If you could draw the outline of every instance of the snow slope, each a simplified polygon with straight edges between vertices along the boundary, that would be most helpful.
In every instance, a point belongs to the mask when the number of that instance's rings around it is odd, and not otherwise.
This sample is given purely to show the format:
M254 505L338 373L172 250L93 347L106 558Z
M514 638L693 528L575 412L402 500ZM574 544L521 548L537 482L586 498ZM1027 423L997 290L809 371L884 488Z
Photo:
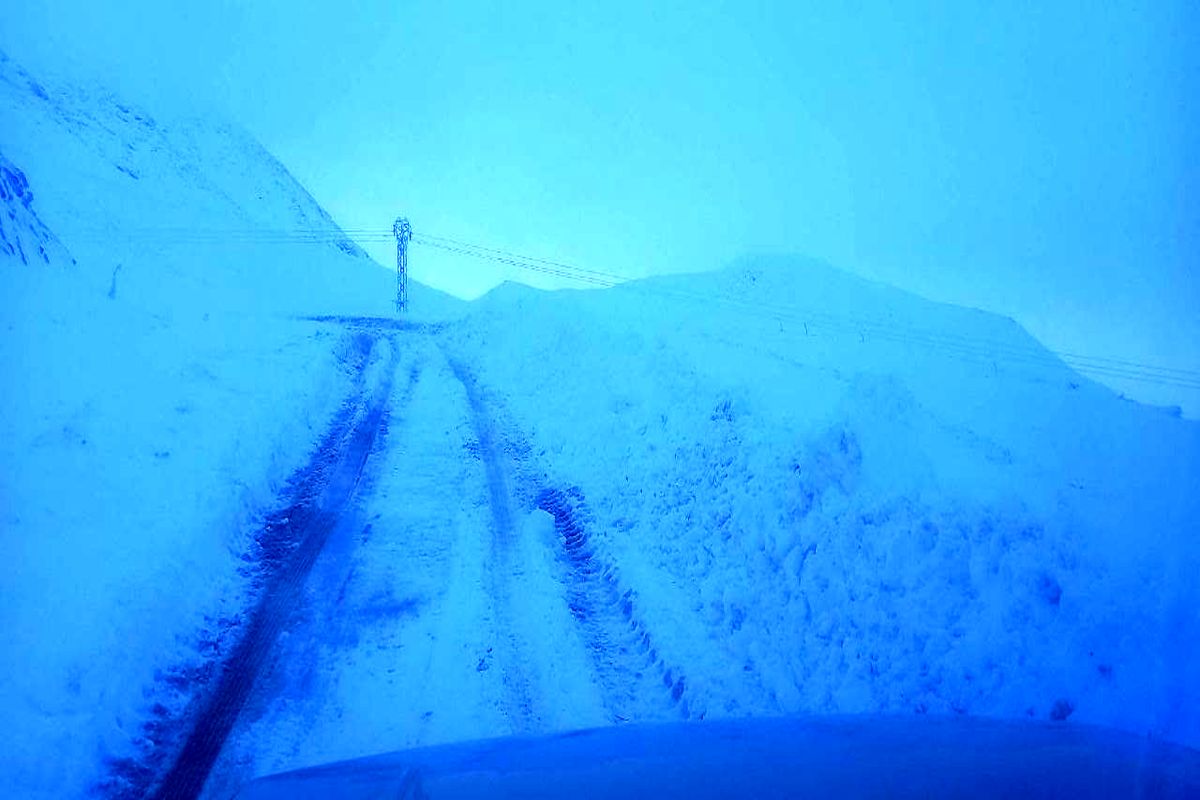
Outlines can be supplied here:
M184 701L150 692L163 671L193 662L198 648L237 615L246 588L238 572L250 528L293 468L302 463L349 389L347 340L297 315L343 313L390 315L395 278L360 252L278 162L242 132L210 121L159 118L98 90L37 79L0 54L0 370L0 557L7 566L0 578L0 624L7 640L0 652L0 710L12 734L0 758L0 783L11 796L79 797L101 775L105 760L129 753L152 703ZM425 310L452 301L415 285L412 296Z
M1193 667L1200 655L1200 593L1197 589L1200 425L1125 400L1070 371L1009 319L932 302L797 258L746 259L718 273L653 279L602 292L543 293L509 284L482 299L451 337L520 428L549 488L577 489L586 506L588 538L600 561L615 565L665 663L679 665L690 715L711 717L784 712L969 714L1083 720L1200 744L1200 684Z
M968 714L1095 722L1200 745L1198 548L1200 425L1125 401L1068 369L1009 319L929 302L807 261L760 257L712 274L645 280L604 291L548 293L506 285L468 307L414 284L416 313L457 323L388 340L400 349L388 450L377 453L355 515L317 565L309 591L329 595L277 654L288 669L226 756L225 780L396 746L626 719L703 718L786 712ZM79 796L104 778L112 761L146 752L146 718L185 705L199 654L218 656L252 589L240 571L253 528L352 390L356 341L308 315L389 315L394 278L362 255L287 171L240 131L211 121L154 117L99 90L36 79L0 56L0 327L0 556L10 567L0 578L0 711L16 734L0 755L0 785L19 797Z

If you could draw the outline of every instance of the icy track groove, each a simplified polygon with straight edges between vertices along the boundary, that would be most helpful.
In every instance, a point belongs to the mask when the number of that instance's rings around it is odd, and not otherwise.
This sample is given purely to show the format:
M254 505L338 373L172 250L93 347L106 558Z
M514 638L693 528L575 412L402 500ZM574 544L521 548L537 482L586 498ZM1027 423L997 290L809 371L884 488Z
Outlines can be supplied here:
M517 430L502 423L503 410L495 400L490 408L488 395L462 360L448 358L467 396L476 437L472 450L486 468L493 521L492 593L499 609L507 609L512 618L503 623L507 647L513 659L527 653L525 672L534 672L550 651L556 653L579 679L570 691L601 704L604 723L692 718L684 673L664 662L638 613L635 592L622 585L615 568L594 551L588 539L590 522L582 495L577 489L566 491L546 487L543 474ZM544 668L531 698L533 728L513 726L515 733L579 726L596 711L593 707L573 719L556 718L554 687L547 682ZM514 519L531 518L534 523L516 524ZM568 703L557 708L574 706L574 700L559 696Z
M410 375L408 392L394 392L383 429L356 493L314 567L296 613L216 767L205 797L224 798L251 777L391 750L491 736L532 734L605 724L613 719L584 634L570 612L550 515L534 509L531 496L523 494L523 465L488 390L475 381L468 366L446 356L435 337L417 331L399 334L399 373Z
M605 703L614 723L671 719L677 715L689 720L694 714L687 697L687 681L681 670L665 663L637 610L638 599L632 589L622 586L615 568L594 551L589 539L589 521L584 498L579 490L542 489L536 499L536 506L552 516L557 542L565 567L565 589L570 612L583 631L596 672L604 690Z
M497 654L503 678L506 717L514 733L528 733L540 727L534 718L533 703L527 677L518 665L518 650L520 646L513 634L516 629L510 616L512 605L512 583L517 574L513 555L515 531L508 479L492 422L474 378L462 362L450 358L449 364L466 397L479 454L485 470L491 519L491 543L488 564L487 587L496 610Z
M322 485L298 494L323 498L311 509L298 502L266 533L280 572L248 627L247 644L225 664L221 684L158 795L226 799L252 777L393 750L494 736L538 734L628 721L689 717L686 681L657 657L652 639L637 617L634 598L582 539L587 521L582 498L545 491L537 464L488 388L477 381L468 363L445 351L436 331L338 319L360 342L385 341L392 346L384 377ZM283 545L292 540L305 542L293 551Z
M194 725L175 761L151 796L164 799L199 797L210 772L251 691L261 669L299 597L306 578L357 485L382 420L396 370L397 351L393 343L380 336L370 344L373 353L391 344L389 361L372 394L358 398L359 412L343 432L334 431L330 438L337 441L333 449L324 446L303 474L322 476L315 481L299 480L300 492L293 505L267 525L263 539L269 539L267 558L277 559L258 604L251 613L243 635L220 668L216 683L196 716ZM364 357L359 368L366 371L373 359Z

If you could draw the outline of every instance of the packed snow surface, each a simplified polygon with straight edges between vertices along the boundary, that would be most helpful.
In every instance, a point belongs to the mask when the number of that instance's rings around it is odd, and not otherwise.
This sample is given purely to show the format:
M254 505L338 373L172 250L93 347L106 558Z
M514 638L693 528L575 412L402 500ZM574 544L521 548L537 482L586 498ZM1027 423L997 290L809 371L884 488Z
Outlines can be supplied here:
M1199 494L1200 425L1123 399L1071 371L1009 319L922 299L790 256L749 258L715 273L644 280L606 290L545 292L509 284L468 305L413 285L414 319L390 325L394 275L368 260L275 160L246 135L223 123L154 117L99 90L41 81L0 59L1 300L0 555L8 566L0 580L0 709L14 734L0 757L0 784L25 797L112 795L154 785L258 601L254 544L290 491L287 480L329 454L326 435L367 396L381 396L382 420L320 553L208 781L207 795L222 798L253 776L413 746L640 721L815 713L959 714L1101 724L1200 746Z

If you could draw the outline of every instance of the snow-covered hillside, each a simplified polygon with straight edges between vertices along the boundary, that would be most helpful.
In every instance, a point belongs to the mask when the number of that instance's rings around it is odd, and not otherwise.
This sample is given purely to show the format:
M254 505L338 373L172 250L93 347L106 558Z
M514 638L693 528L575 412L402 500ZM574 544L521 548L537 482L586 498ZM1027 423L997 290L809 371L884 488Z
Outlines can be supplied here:
M0 756L0 783L11 796L77 796L101 773L104 758L125 754L138 735L156 672L187 660L205 626L238 606L244 586L237 572L250 524L312 447L350 388L344 362L351 344L296 315L340 313L390 314L395 278L361 253L276 160L235 128L196 120L161 119L99 91L41 81L0 55L0 230L0 507L0 557L7 566L0 578L0 624L7 640L0 650L0 711L15 734ZM444 299L415 285L412 296L426 310Z
M459 331L457 345L524 435L548 486L576 490L586 508L592 546L619 573L666 663L687 665L686 696L693 714L726 715L792 712L963 713L1088 721L1200 744L1200 685L1192 668L1200 657L1200 593L1197 589L1200 425L1126 401L1069 370L1007 318L934 303L796 258L747 259L719 273L644 281L607 291L547 294L509 285L482 300Z
M1199 492L1200 424L1129 402L1070 370L1008 318L936 303L798 258L750 258L718 272L638 281L602 291L543 292L507 284L469 306L414 284L415 325L347 318L390 316L394 275L366 258L276 160L233 126L153 115L95 89L36 79L0 55L0 557L8 567L0 578L0 710L13 734L0 755L0 786L18 797L133 796L170 783L183 738L218 717L188 795L225 796L254 775L409 746L628 721L812 712L977 715L1098 723L1200 746ZM280 504L307 463L324 531L284 589L267 602L253 540L294 525ZM258 647L235 702L211 715L204 697L245 640ZM349 422L345 449L317 444L338 419Z

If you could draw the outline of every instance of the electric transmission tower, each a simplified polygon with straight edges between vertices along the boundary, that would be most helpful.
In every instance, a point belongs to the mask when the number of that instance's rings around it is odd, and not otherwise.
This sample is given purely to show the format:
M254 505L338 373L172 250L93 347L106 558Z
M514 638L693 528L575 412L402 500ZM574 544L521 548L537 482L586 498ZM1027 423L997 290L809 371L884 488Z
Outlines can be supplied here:
M397 243L397 284L396 307L398 314L407 311L408 301L407 247L412 235L412 228L407 218L397 218L394 223L393 230Z

